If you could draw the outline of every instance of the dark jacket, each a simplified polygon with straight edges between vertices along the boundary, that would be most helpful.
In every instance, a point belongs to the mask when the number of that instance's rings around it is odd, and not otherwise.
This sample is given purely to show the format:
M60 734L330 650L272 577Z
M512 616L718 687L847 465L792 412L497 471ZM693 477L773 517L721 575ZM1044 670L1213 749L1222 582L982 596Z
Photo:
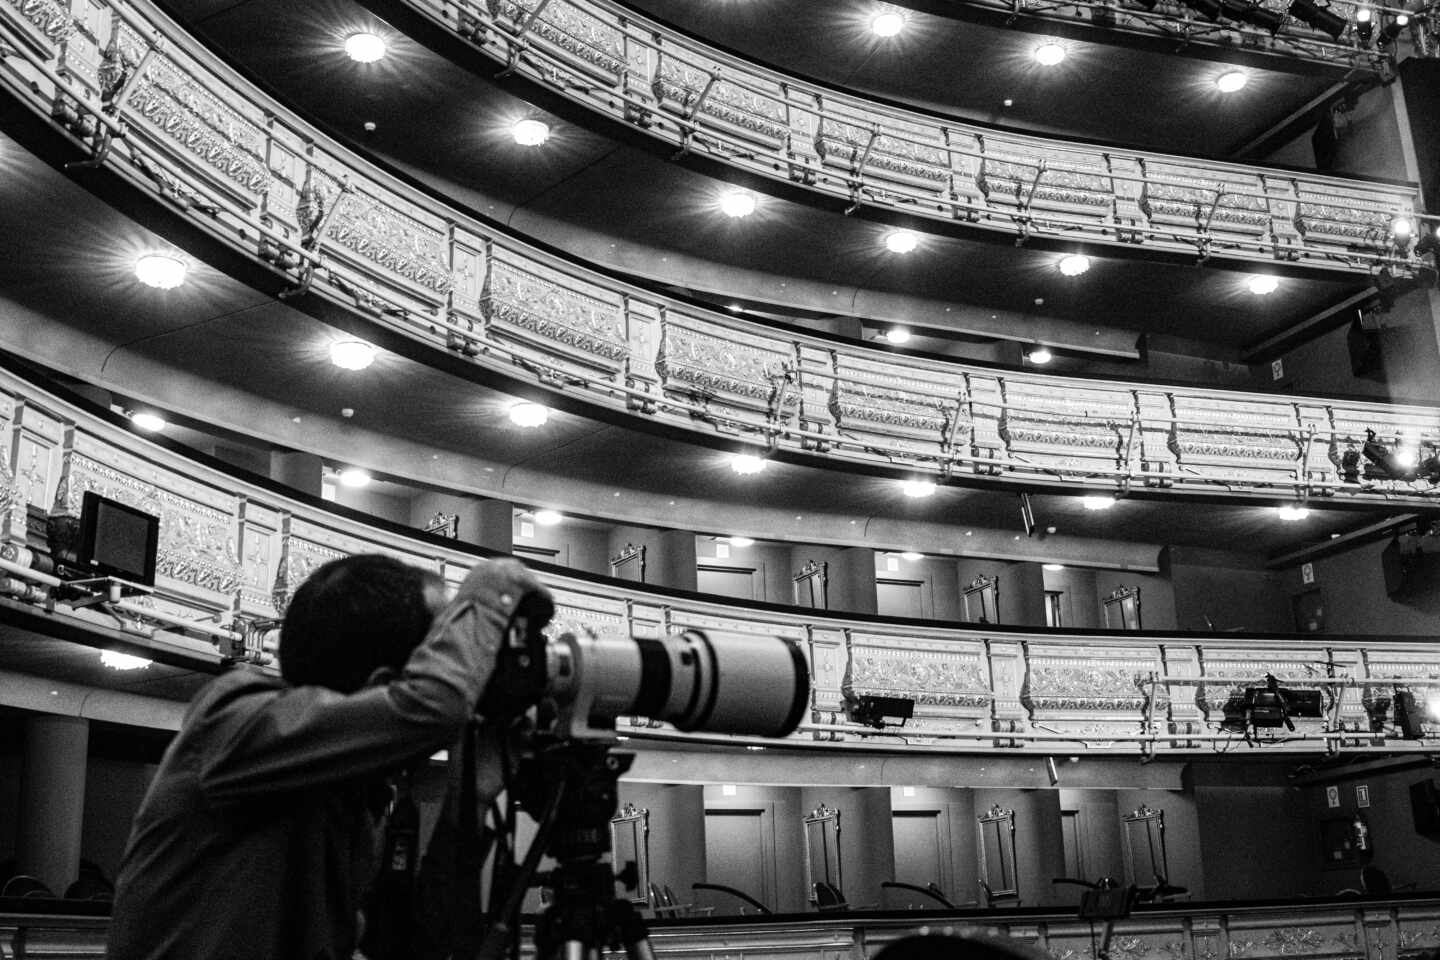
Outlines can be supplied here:
M483 564L468 580L393 682L347 695L322 687L293 687L254 668L236 668L211 683L193 701L139 810L119 873L107 954L111 960L282 960L351 960L361 893L376 871L385 773L456 741L494 667L496 649L519 594L536 583L519 579L519 564Z

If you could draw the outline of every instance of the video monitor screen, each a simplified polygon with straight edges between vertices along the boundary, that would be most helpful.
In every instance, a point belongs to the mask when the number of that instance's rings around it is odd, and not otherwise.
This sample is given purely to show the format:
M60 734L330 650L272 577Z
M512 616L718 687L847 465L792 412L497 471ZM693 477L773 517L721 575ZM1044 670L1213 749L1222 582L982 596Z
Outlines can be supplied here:
M81 518L81 536L78 554L79 566L96 575L108 576L147 586L154 584L158 542L159 518L134 508L88 491L84 494Z

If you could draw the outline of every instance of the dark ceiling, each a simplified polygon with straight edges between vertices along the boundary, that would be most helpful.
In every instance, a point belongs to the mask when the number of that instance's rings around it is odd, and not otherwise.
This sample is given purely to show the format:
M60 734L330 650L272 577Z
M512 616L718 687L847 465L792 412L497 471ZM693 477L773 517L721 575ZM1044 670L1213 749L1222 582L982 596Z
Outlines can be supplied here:
M1258 298L1244 288L1248 271L1108 257L1079 279L1058 274L1059 252L1017 247L1006 235L927 236L918 251L901 258L879 245L886 228L859 215L847 218L824 203L767 196L754 217L730 222L715 209L721 183L593 117L581 125L551 116L552 138L540 151L518 147L507 136L508 122L542 111L516 95L534 91L491 83L494 66L476 59L461 67L425 49L348 0L321 0L300 10L282 0L171 0L169 7L217 50L323 126L480 215L591 262L704 296L721 294L769 309L899 320L935 330L1082 346L1085 327L1175 341L1172 352L1238 361L1249 348L1367 289L1365 278L1341 276L1286 277L1276 293ZM1251 68L1252 84L1227 99L1214 90L1215 63L1187 57L1069 40L1073 55L1053 73L1042 73L1028 55L1035 36L920 14L891 47L868 36L860 4L767 3L763 30L751 5L652 0L643 7L744 53L891 98L1029 130L1075 133L1224 156L1288 116L1331 84L1329 77ZM386 34L392 49L383 61L362 69L344 57L339 41L367 25ZM995 104L1008 95L1016 106L1001 117Z

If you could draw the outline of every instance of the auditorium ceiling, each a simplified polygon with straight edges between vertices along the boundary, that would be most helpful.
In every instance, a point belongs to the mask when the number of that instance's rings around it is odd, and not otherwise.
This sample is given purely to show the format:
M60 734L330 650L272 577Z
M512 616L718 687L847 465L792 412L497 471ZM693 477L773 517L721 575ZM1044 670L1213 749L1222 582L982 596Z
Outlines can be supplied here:
M1269 339L1369 288L1365 277L1309 274L1286 277L1275 294L1258 298L1245 289L1250 269L1103 256L1083 278L1062 277L1056 266L1063 251L1017 245L1008 235L953 232L927 222L921 248L905 258L886 253L879 242L888 228L867 207L845 217L832 202L772 191L754 216L734 222L717 213L718 171L671 160L672 149L573 107L551 117L552 137L540 151L517 147L507 136L509 121L543 112L522 96L560 110L562 106L517 80L496 84L491 62L452 63L380 21L374 10L394 10L390 2L322 0L300 10L281 0L171 0L166 5L223 56L332 132L493 222L579 257L702 299L739 303L763 316L858 317L916 322L941 339L1071 342L1089 325L1121 336L1138 356L1138 344L1206 359L1239 360ZM794 72L880 98L1011 129L1068 135L1220 158L1233 157L1309 112L1317 99L1340 89L1333 70L1290 64L1291 70L1248 67L1253 80L1237 94L1220 94L1213 85L1220 65L1202 56L1068 40L1072 55L1054 71L1042 71L1030 57L1035 34L916 13L903 35L887 45L870 36L859 3L652 1L636 5L716 44ZM343 36L368 25L386 34L392 52L372 69L358 71L339 49ZM1063 368L1084 373L1083 354Z

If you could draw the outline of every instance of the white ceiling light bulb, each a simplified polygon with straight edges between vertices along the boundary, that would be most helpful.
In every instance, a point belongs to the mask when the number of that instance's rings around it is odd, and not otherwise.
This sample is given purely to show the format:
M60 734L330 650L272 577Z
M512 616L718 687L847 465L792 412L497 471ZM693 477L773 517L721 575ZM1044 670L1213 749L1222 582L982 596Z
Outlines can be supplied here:
M160 416L152 412L137 412L130 417L131 421L137 428L147 432L159 432L165 429L167 422Z
M356 371L365 369L373 363L375 356L375 348L369 344L358 340L342 340L331 344L330 355L333 364L343 369Z
M517 425L522 427L531 428L542 426L548 421L549 409L540 404L529 401L520 401L510 407L508 413L510 420Z
M873 18L871 22L872 32L877 36L884 38L893 37L900 33L904 26L905 20L904 15L896 11L886 11Z
M766 461L760 457L748 454L738 454L731 457L730 464L733 471L740 475L752 475L760 472L764 469Z
M916 562L923 559L923 554L913 551L907 551L900 554L901 558L909 562Z
M1268 275L1257 275L1251 277L1248 282L1250 293L1261 296L1267 295L1278 289L1278 278Z
M1221 92L1229 93L1238 91L1246 86L1248 82L1248 75L1242 71L1232 70L1219 75L1215 81L1216 86Z
M731 536L726 539L729 544L736 547L743 548L753 546L755 542L752 538L740 536Z
M1309 509L1303 506L1291 504L1286 504L1278 507L1276 512L1280 520L1289 522L1302 520L1309 516Z
M720 209L726 216L737 219L747 217L756 210L757 202L755 194L747 190L736 189L725 192L720 199Z
M1036 345L1028 350L1025 355L1027 360L1036 365L1044 365L1049 363L1053 358L1052 352L1046 347L1042 345Z
M934 483L929 481L915 480L905 481L902 487L904 495L911 498L922 498L930 496L934 494L936 488Z
M543 144L549 139L550 129L548 125L541 121L527 118L517 121L511 128L512 137L517 144L524 146L538 146Z
M356 32L345 39L345 49L348 56L353 60L360 63L371 63L383 58L387 51L386 45L383 39L375 34L367 32Z
M153 662L152 660L112 650L101 650L100 657L102 665L118 671L142 669L149 667Z
M1059 572L1065 570L1065 565L1058 563L1047 563L1043 564L1043 571Z
M1090 269L1090 260L1087 256L1076 254L1064 257L1059 263L1059 269L1063 275L1072 277L1082 275Z
M1110 509L1115 503L1114 497L1107 495L1089 495L1081 498L1081 502L1085 509L1095 511Z
M886 235L884 243L891 252L902 254L912 252L918 245L918 238L916 234L907 230L898 230Z
M185 262L179 258L168 254L151 253L141 256L135 263L135 275L143 283L154 288L164 290L174 289L182 284L186 278L187 268Z
M346 468L339 473L339 482L346 487L357 488L365 487L372 481L368 472L358 468Z
M889 329L884 335L887 340L892 344L903 344L909 341L911 337L910 331L906 328L902 326L897 326Z
M1055 41L1046 41L1033 49L1033 58L1042 65L1047 66L1057 65L1065 59L1066 51L1063 45Z
M536 523L543 526L553 526L561 523L563 519L563 515L557 511L545 509L534 512L534 518Z

